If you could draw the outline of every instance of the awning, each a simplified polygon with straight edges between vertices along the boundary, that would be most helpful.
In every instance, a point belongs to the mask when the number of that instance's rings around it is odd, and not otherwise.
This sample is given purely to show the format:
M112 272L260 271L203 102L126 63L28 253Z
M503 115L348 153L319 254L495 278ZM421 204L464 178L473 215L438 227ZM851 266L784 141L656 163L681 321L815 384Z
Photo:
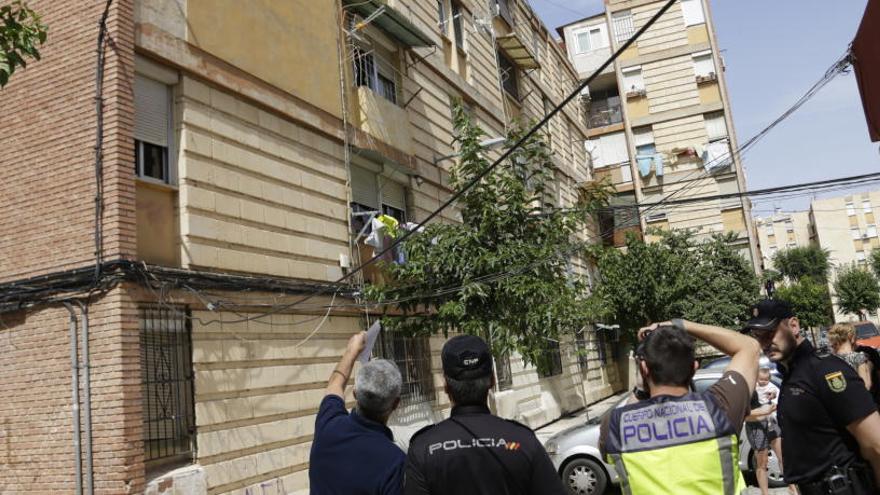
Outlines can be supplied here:
M861 96L871 142L880 141L880 0L869 0L858 31L852 44L853 64Z
M512 32L506 35L496 38L498 45L512 61L521 69L534 69L539 67L538 62L531 50L524 44L522 40L516 32Z
M435 45L431 38L408 19L402 12L388 4L386 0L342 0L342 4L350 11L358 14L365 19L376 13L380 8L385 10L370 22L408 47L422 47Z

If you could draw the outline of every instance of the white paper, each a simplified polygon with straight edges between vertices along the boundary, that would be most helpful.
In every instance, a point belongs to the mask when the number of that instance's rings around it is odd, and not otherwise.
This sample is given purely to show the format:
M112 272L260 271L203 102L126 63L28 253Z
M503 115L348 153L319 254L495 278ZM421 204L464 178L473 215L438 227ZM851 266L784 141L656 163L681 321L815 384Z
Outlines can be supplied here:
M367 331L365 341L365 345L357 359L360 363L365 363L369 361L371 354L379 333L381 330L381 319L374 322Z

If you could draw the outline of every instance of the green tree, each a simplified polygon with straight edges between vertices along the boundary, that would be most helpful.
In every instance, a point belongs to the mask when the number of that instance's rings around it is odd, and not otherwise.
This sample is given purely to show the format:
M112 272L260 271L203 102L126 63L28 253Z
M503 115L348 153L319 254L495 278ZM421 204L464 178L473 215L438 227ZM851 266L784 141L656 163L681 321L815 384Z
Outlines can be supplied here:
M737 327L759 294L759 283L749 263L731 247L732 235L719 235L706 242L697 243L690 231L656 231L661 238L658 242L647 243L633 236L628 236L625 250L604 249L598 259L601 276L598 293L613 320L630 332L647 323L679 317L730 327Z
M780 250L773 256L773 263L777 271L789 281L794 282L806 277L810 277L815 281L827 281L830 268L829 252L816 245L812 245Z
M775 294L775 298L788 302L799 319L801 325L806 328L813 328L831 324L833 312L827 286L824 282L816 282L809 277L804 277L799 281L778 287Z
M390 306L382 324L389 330L421 335L458 331L484 336L497 354L516 350L527 361L545 370L549 364L548 341L559 339L561 333L575 331L596 320L601 309L590 296L586 282L573 274L571 259L586 251L588 245L582 237L593 215L607 203L610 191L604 184L584 191L576 208L560 209L551 204L556 169L544 138L537 135L527 140L524 146L463 194L458 203L463 222L459 223L430 223L424 231L409 238L402 244L406 263L386 265L391 281L385 285L368 286L366 297L373 302L398 301L393 311ZM451 185L457 192L491 165L479 144L485 133L470 121L459 104L454 111L457 142L460 148L460 161L451 169ZM524 132L518 126L508 138L508 144L517 140Z
M26 58L41 59L38 47L46 42L48 27L41 22L40 16L20 0L16 0L10 4L0 7L0 88L4 87L17 67L26 68L27 64Z
M870 258L870 264L873 271L876 276L880 279L880 249L875 249L871 251Z
M873 313L880 305L880 287L876 276L868 270L854 264L842 268L838 273L837 278L834 283L834 289L839 308L842 312L857 315L863 320L865 311Z

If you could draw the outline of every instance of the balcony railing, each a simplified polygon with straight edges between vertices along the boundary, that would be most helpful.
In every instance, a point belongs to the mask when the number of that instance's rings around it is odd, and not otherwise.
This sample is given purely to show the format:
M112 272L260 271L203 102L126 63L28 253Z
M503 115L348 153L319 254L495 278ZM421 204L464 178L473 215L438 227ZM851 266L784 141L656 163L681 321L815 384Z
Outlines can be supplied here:
M595 100L590 103L588 114L588 123L590 128L596 128L603 127L615 124L622 123L623 119L622 109L619 96L602 100Z

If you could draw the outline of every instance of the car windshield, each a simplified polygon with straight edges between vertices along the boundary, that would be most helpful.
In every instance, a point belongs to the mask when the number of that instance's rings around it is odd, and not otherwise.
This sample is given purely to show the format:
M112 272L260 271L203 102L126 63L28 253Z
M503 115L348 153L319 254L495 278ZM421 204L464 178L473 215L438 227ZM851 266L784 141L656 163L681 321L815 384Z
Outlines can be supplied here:
M880 335L876 326L872 323L866 323L868 324L857 325L857 333L858 339L866 339L874 337Z

